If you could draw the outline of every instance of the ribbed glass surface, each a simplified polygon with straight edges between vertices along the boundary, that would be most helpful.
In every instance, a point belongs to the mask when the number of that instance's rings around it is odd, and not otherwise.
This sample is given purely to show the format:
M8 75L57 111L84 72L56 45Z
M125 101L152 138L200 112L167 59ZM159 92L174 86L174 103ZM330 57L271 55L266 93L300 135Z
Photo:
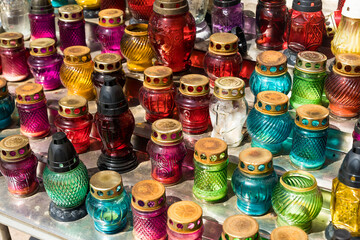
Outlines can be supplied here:
M360 36L359 32L360 24L360 19L353 19L346 17L342 16L341 20L336 33L331 44L331 49L334 55L337 55L343 53L351 53L360 54Z
M290 159L293 164L302 169L317 169L321 167L324 163L326 158L325 153L326 149L327 137L327 129L318 131L314 131L305 129L295 126L293 129L293 139L291 151L290 155Z
M132 207L133 217L133 232L135 239L148 240L161 239L165 239L167 234L166 230L167 216L167 209L166 205L161 208L157 210L148 212L141 212L133 208Z
M280 182L275 186L272 197L272 202L273 208L277 216L277 220L278 226L290 225L299 227L305 231L309 231L311 228L311 223L313 219L315 219L320 212L322 207L323 200L321 192L317 187L313 187L316 183L313 178L301 172L286 172L282 177L283 183Z
M3 77L8 81L18 81L23 80L29 75L29 71L27 63L27 55L26 51L24 47L20 48L6 49L2 48L0 49L0 53Z
M95 229L106 234L114 234L120 232L126 225L127 221L126 216L129 211L130 207L130 198L125 189L120 195L116 197L111 199L101 200L95 198L89 193L86 199L86 207L87 211L93 220L94 221Z
M9 93L9 95L2 99L0 99L0 129L3 129L10 125L11 121L11 115L14 110L15 106L14 99Z
M272 192L277 182L277 176L275 171L266 174L260 175L252 175L241 172L238 167L233 174L231 182L233 190L237 197L237 207L244 213L248 215L263 215L270 209L271 205L271 198Z
M290 91L291 90L292 82L290 74L287 72L284 74L280 76L273 76L275 77L262 75L257 72L256 73L255 69L251 76L249 82L250 88L255 97L259 93L265 91L275 91L283 93L287 95Z
M217 201L223 199L227 194L227 170L228 160L222 163L209 166L210 165L205 165L194 160L195 168L193 194L199 199L211 202L212 201Z
M324 83L327 76L326 72L322 73L315 74L307 73L294 69L293 85L292 90L290 101L291 106L295 109L303 105L308 104L314 104L321 105L322 101L322 95L324 87Z
M84 164L80 161L79 165L74 169L68 172L61 173L57 173L50 171L46 166L43 174L43 180L45 189L50 198L55 204L57 207L64 208L73 208L78 206L83 203L88 192L89 186L89 178L87 170Z

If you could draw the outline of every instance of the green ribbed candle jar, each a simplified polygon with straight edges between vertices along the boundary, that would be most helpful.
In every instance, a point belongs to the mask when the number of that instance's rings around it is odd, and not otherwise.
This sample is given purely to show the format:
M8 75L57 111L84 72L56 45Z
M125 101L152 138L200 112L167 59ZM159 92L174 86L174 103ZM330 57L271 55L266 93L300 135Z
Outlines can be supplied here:
M227 193L227 167L229 162L228 158L227 149L227 144L222 140L215 138L204 138L197 141L195 145L194 159L195 169L194 180L193 193L195 197L201 200L212 202L218 201L226 197Z
M313 220L317 217L321 210L323 202L323 198L320 190L317 186L316 178L311 174L305 171L299 170L294 170L285 173L281 178L279 182L274 189L272 197L272 202L273 208L277 216L277 222L278 226L296 226L307 232L311 230Z

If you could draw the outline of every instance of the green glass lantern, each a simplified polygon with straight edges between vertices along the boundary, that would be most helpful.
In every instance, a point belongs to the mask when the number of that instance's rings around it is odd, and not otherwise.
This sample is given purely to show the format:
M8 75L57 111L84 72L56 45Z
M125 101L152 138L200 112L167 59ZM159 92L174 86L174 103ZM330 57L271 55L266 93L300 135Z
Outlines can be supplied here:
M285 173L280 179L279 183L275 186L272 197L272 202L273 208L277 216L277 222L278 226L296 226L307 232L312 228L312 220L317 217L321 210L323 202L323 198L320 190L317 186L316 178L311 174L305 171L299 170L294 170Z
M49 148L48 157L48 163L44 170L43 179L45 189L52 201L49 208L50 216L58 221L67 222L77 220L87 215L84 201L89 189L89 178L87 170L84 164L80 160L73 146L66 136L64 132L58 132L53 135Z
M296 109L300 106L307 104L313 104L322 105L322 96L324 87L324 83L327 76L326 71L326 67L327 57L323 54L318 52L312 51L304 51L299 53L298 54L297 59L294 70L293 85L290 101L291 106Z
M227 149L227 144L222 140L215 138L204 138L197 141L195 145L194 161L195 167L194 181L193 192L196 198L206 201L211 202L218 201L226 197L227 193L227 167L229 162L228 158Z

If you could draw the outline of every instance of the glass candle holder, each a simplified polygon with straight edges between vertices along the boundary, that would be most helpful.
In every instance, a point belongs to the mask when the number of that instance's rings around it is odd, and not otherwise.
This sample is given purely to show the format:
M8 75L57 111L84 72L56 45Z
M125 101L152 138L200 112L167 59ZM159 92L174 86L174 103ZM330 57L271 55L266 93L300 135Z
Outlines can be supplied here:
M0 56L2 68L2 76L8 81L20 81L25 79L29 76L29 71L27 63L27 58L28 54L24 46L24 41L22 33L10 32L0 33Z
M159 119L170 117L172 117L173 111L175 107L175 101L174 101L176 90L173 84L173 74L171 68L160 66L152 66L154 67L147 68L144 72L144 78L143 85L140 89L139 94L139 99L141 106L146 110L145 117L146 121L151 123Z
M277 175L274 170L272 156L271 152L262 148L249 148L242 151L239 156L239 163L238 167L233 174L231 182L232 183L232 187L237 197L237 206L239 210L248 215L262 215L268 212L271 206L271 194L277 182Z
M222 228L222 232L219 240L228 240L243 239L260 240L259 227L259 225L255 219L249 216L243 215L235 215L228 217L224 222Z
M11 124L11 116L14 110L15 106L14 99L8 91L7 85L7 81L3 78L0 77L0 129L4 129L7 127Z
M101 10L108 9L118 9L124 12L125 14L126 8L126 1L124 0L101 0L100 7Z
M250 88L255 97L261 92L266 91L275 91L283 93L286 95L290 92L292 84L292 80L287 67L287 58L283 53L270 50L260 53L257 57L257 63L255 69L250 78L249 82Z
M64 132L69 140L73 145L75 149L78 154L86 152L90 145L90 135L92 124L93 117L88 111L88 103L86 99L80 96L71 96L66 96L59 100L59 109L58 114L55 118L54 124L59 132Z
M298 0L293 2L292 9L289 11L287 36L288 48L292 51L296 53L307 50L316 51L322 44L323 39L323 35L325 32L325 18L322 12L322 0Z
M227 149L227 145L224 141L217 138L202 138L195 143L194 160L195 167L194 180L193 193L196 198L209 202L213 202L218 201L226 197L227 193L227 166L229 162L228 158Z
M297 227L291 226L281 226L283 227L278 227L271 232L270 240L281 240L288 239L295 236L297 240L308 240L308 235L304 231Z
M92 82L92 75L94 64L91 58L90 51L89 47L79 46L74 46L67 48L64 52L64 62L61 67L60 72L60 78L62 83L67 89L69 95L78 95L83 97L88 100L92 100L96 97L96 92Z
M211 33L211 31L206 21L205 20L205 16L207 12L209 0L189 0L188 2L189 6L189 10L190 12L193 16L195 20L196 26L196 40L197 42L204 41L210 37Z
M242 64L242 58L238 50L238 39L235 34L227 33L217 33L212 35L211 34L209 48L204 58L204 69L210 79L210 86L214 88L214 83L217 78L222 77L234 76L235 77L239 76L241 70Z
M341 12L341 19L338 27L333 39L331 43L331 49L334 55L345 53L349 53L360 54L360 41L357 35L358 30L360 27L360 8L358 2L350 0L346 0L345 4Z
M176 240L180 239L193 240L201 240L204 230L202 218L202 209L199 205L194 202L190 201L180 201L175 203L170 206L167 213L168 217L167 222L167 228L168 240Z
M58 22L60 37L60 48L63 52L67 48L73 46L86 46L85 29L85 22L83 14L83 7L76 5L66 5L59 8L59 18Z
M1 140L0 145L1 154L0 165L0 170L2 174L5 178L8 186L8 190L13 196L18 197L25 197L30 196L34 194L38 191L39 185L36 175L38 160L31 150L30 147L28 138L24 136L20 135L13 135L5 138Z
M89 189L89 177L86 167L79 158L73 146L66 136L64 132L57 132L52 136L52 140L49 147L47 163L43 173L43 182L46 191L51 200L49 211L50 216L56 221L65 222L75 221L87 215L87 213L84 202Z
M333 180L332 187L331 199L330 208L332 223L336 229L344 229L350 232L353 237L360 237L360 215L358 211L358 207L360 203L360 188L359 175L360 169L359 169L360 144L357 142L355 142L352 149L347 153L339 170L338 177Z
M61 7L69 4L68 0L51 0L51 3L54 8L59 8Z
M102 0L76 0L76 3L82 7L84 8L84 17L87 18L96 18L98 17L101 1Z
M166 228L167 218L167 208L165 191L165 187L160 183L156 181L152 180L144 180L135 184L132 190L132 199L131 206L133 218L133 234L135 239L148 240L165 240L167 236Z
M131 23L142 23L140 22L146 23L148 22L153 12L153 5L155 1L156 0L128 0L128 7L130 12L132 16Z
M182 164L187 152L185 144L183 140L182 130L182 126L180 122L173 119L168 119L166 118L155 121L152 125L151 141L148 142L147 147L147 151L150 157L151 163L152 168L151 175L153 179L160 182L165 185L172 185L178 183L182 178Z
M63 57L57 53L56 44L55 40L48 38L41 38L30 42L30 55L31 55L28 59L28 64L31 72L35 79L35 83L41 84L45 90L53 90L58 88L61 86L60 75L60 69L63 62Z
M135 127L135 120L133 115L130 110L121 86L117 84L116 77L104 76L104 84L101 89L99 99L97 103L97 112L95 116L95 124L102 142L101 154L97 163L99 170L113 170L121 173L130 171L137 167L138 164L130 141Z
M50 38L56 41L55 18L54 10L52 6L48 0L31 0L29 17L30 21L31 37L31 41L39 38Z
M323 198L320 190L317 186L317 183L315 177L309 173L301 170L295 170L287 172L281 176L279 183L275 186L272 197L272 205L274 210L277 215L277 226L296 226L307 232L311 229L312 224L312 220L314 220L320 212L323 204Z
M215 85L214 94L212 95L210 100L209 111L213 128L211 136L217 138L224 140L229 145L227 146L235 147L240 145L243 139L243 135L242 131L248 114L248 105L244 96L245 94L245 83L241 79L233 77L223 77L215 80Z
M47 108L45 95L43 91L43 87L39 84L33 83L26 83L21 85L15 89L16 99L16 106L19 114L20 122L20 133L28 137L35 138L41 138L47 136L50 132L50 126L48 118Z
M148 24L133 24L125 27L125 33L121 40L121 49L122 53L127 60L127 66L128 70L136 72L143 72L147 68L152 66L152 61L154 54L150 44L148 33Z
M273 91L265 91L258 94L255 106L250 112L247 121L247 130L252 140L251 147L259 147L267 149L274 155L279 155L282 151L282 144L289 136L293 127L293 121L288 112L288 98L285 94Z
M179 1L175 0L156 0L153 7L154 12L151 16L148 29L150 41L159 65L170 67L175 72L181 72L189 69L191 61L189 59L194 46L196 35L196 29L194 17L190 13L187 1L183 0Z
M101 53L113 53L121 55L121 51L120 46L121 39L124 34L125 25L124 24L124 14L122 10L116 9L106 9L99 12L99 25L96 30L96 36L101 45Z
M244 23L243 6L240 0L227 0L223 1L219 0L213 0L213 7L211 12L212 28L212 33L224 32L226 33L231 31L235 27L239 27L244 28Z
M183 128L183 131L190 134L201 134L207 131L209 123L209 108L210 98L209 94L210 90L209 85L209 79L203 75L195 74L189 74L181 77L180 82L180 87L176 95L175 100L179 116L179 118Z
M326 95L329 100L329 107L331 114L332 114L338 117L349 118L357 116L360 110L360 95L358 94L360 90L360 55L354 54L340 54L335 57L335 63L333 66L333 70L328 77L325 82L325 89Z
M121 60L121 56L117 54L111 53L103 53L105 54L100 54L95 57L94 60L94 70L92 74L92 81L95 87L97 100L100 95L100 90L104 83L104 80L105 76L115 77L117 79L117 83L121 85L122 87L125 85L126 77L124 72L122 68Z
M323 106L310 104L308 105L303 105L296 110L296 114L295 125L293 129L293 138L290 156L291 163L297 167L303 169L310 169L312 170L321 168L326 159L325 155L327 139L327 129L329 125L329 110Z
M286 0L259 0L257 5L256 12L256 16L257 36L256 40L257 48L263 50L282 50L284 42L284 34L286 27L286 20L288 12L286 5Z
M127 223L127 219L126 217L129 211L130 205L130 197L125 190L123 184L121 176L119 173L112 171L100 171L92 176L90 180L90 194L87 195L86 202L86 207L87 211L93 220L95 228L99 232L107 234L115 234L124 229Z
M322 105L322 95L324 88L325 80L327 76L326 70L326 66L327 58L324 54L318 52L310 51L304 51L299 53L296 62L295 67L293 71L294 75L293 80L293 85L290 100L291 107L295 108L295 109L305 104L313 104Z
M332 38L333 38L335 34L338 31L338 27L340 23L342 15L340 10L336 10L336 11L330 13L329 15L325 16L325 29L327 37Z

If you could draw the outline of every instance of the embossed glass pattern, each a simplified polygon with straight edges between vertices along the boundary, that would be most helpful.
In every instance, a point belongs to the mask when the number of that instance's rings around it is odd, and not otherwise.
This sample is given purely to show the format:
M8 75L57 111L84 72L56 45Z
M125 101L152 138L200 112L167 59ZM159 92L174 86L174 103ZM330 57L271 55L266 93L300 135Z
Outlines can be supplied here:
M27 62L28 53L24 47L22 46L23 47L15 48L0 48L0 54L2 69L2 74L4 78L8 81L19 81L23 80L27 78L29 74L29 70Z
M343 53L351 53L360 54L360 39L358 33L358 31L360 27L360 19L355 19L344 16L342 16L336 34L335 34L332 42L331 43L331 49L334 55L337 55Z
M71 46L86 46L85 29L85 20L81 20L74 22L69 22L61 21L61 19L59 19L58 23L59 27L60 39L60 49L63 51L67 48Z
M287 71L286 73L279 76L272 76L264 75L254 70L250 78L249 83L251 90L255 97L259 93L265 91L275 91L283 93L287 95L290 91L291 90L292 82L290 74Z
M155 1L156 0L128 0L128 4L129 10L132 16L139 22L145 22L149 21L150 17L153 12L153 5Z
M29 14L30 23L31 35L31 40L34 40L40 38L51 38L55 40L56 41L55 20L55 15L52 13L48 14Z
M204 231L204 226L202 226L197 230L193 232L189 233L179 233L172 230L167 226L168 227L166 227L168 235L168 240L202 240L202 238Z
M167 206L165 205L162 207L154 211L146 212L142 212L132 207L133 219L133 223L135 239L150 240L162 240L166 239L166 234L167 236L165 225L166 227L167 217L166 210L167 212Z

